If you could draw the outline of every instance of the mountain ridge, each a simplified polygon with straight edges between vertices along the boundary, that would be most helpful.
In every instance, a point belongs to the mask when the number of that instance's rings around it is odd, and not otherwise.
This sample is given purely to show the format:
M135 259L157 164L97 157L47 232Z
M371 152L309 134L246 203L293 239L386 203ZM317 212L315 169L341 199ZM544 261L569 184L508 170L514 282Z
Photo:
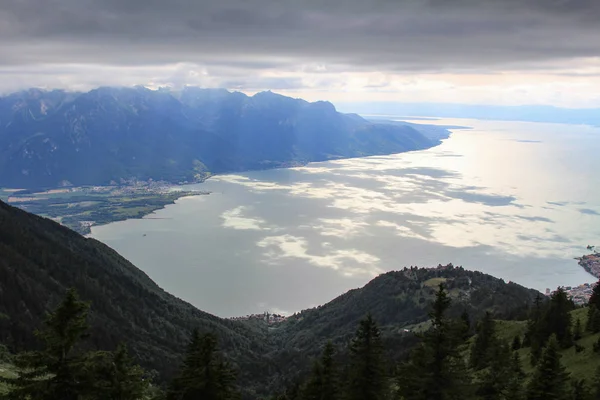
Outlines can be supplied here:
M174 183L201 181L211 174L283 167L333 159L397 153L431 147L439 143L439 137L429 137L412 126L383 124L367 120L357 115L339 113L333 104L322 101L313 103L268 92L261 92L252 96L224 90L186 87L180 91L152 90L140 86L131 88L100 87L85 93L34 89L0 97L0 187L33 188L67 185L106 185L131 179L146 180L162 180Z

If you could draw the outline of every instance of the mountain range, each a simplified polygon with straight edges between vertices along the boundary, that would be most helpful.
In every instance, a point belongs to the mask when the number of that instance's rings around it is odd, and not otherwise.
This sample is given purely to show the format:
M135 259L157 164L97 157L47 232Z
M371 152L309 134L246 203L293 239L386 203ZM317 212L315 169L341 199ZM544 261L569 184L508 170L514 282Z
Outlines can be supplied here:
M143 87L124 88L102 87L85 93L33 89L0 97L0 186L26 189L72 185L107 185L132 180L159 180L175 183L201 181L211 174L237 171L285 167L332 159L396 153L427 148L439 143L440 135L418 130L414 125L390 124L369 121L355 114L340 114L331 103L322 101L311 103L265 91L250 97L242 93L218 89L185 88L179 91L153 90Z
M350 341L359 320L369 313L379 322L391 358L398 359L406 355L416 340L415 336L407 333L427 323L429 307L438 284L444 281L453 300L451 315L457 316L465 312L475 321L489 310L499 317L516 318L523 316L538 292L482 273L469 271L450 265L433 268L405 268L379 276L362 288L350 291L324 305L296 313L275 326L256 320L240 321L219 318L201 311L163 290L144 273L107 246L93 239L84 237L54 222L0 202L0 342L14 351L33 348L39 344L31 332L41 327L44 316L57 305L68 287L76 288L82 299L91 302L90 322L93 341L87 345L94 348L113 350L121 340L127 343L136 359L147 369L156 370L164 380L170 379L180 362L191 331L195 328L217 334L226 356L240 372L239 381L250 399L270 392L301 371L305 371L327 339L342 348Z

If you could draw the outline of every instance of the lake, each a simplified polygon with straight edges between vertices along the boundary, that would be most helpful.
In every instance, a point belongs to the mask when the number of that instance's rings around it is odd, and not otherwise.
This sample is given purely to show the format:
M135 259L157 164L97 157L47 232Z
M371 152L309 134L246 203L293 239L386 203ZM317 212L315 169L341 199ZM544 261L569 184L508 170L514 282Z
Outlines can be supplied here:
M380 273L409 266L435 266L449 263L484 272L540 290L596 281L572 259L585 253L586 244L600 244L600 128L576 125L446 119L426 123L467 126L473 129L457 130L439 146L424 151L308 164L301 168L260 171L214 177L204 183L185 187L211 191L207 196L185 197L143 219L122 221L92 228L91 236L111 246L145 272L164 289L206 311L225 317L264 312L290 313L324 303L350 289L360 287Z

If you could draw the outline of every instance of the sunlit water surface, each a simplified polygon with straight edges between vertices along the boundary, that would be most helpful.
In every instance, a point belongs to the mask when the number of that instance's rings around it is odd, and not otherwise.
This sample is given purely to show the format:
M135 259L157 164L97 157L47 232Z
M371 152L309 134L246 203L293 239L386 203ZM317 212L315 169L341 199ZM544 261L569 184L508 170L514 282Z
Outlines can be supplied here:
M469 126L471 130L456 130L442 145L425 151L309 164L305 167L219 176L192 187L213 192L206 196L187 197L143 219L123 221L93 228L92 236L110 245L140 268L166 290L205 310L224 317L265 311L292 312L327 302L348 289L362 286L379 273L412 265L427 266L451 263L484 272L540 290L595 281L572 259L585 253L585 245L600 243L600 128L570 125L443 119L426 123Z

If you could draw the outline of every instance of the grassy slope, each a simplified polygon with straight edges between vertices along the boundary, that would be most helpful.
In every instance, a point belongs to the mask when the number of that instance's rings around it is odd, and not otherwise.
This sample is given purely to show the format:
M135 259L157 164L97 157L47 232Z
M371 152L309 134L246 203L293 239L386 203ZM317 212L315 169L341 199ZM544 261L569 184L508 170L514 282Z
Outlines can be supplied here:
M573 347L561 351L562 357L561 361L570 373L573 378L579 379L583 378L590 383L596 370L600 365L600 354L593 353L593 345L600 337L600 333L594 334L584 331L582 337L577 343L585 349L578 354ZM497 328L499 336L506 341L511 343L515 335L524 336L527 323L524 321L497 321ZM587 308L583 308L572 311L573 325L579 317L582 327L585 328L587 317ZM530 351L529 347L519 350L525 372L530 373L533 369L529 364Z

